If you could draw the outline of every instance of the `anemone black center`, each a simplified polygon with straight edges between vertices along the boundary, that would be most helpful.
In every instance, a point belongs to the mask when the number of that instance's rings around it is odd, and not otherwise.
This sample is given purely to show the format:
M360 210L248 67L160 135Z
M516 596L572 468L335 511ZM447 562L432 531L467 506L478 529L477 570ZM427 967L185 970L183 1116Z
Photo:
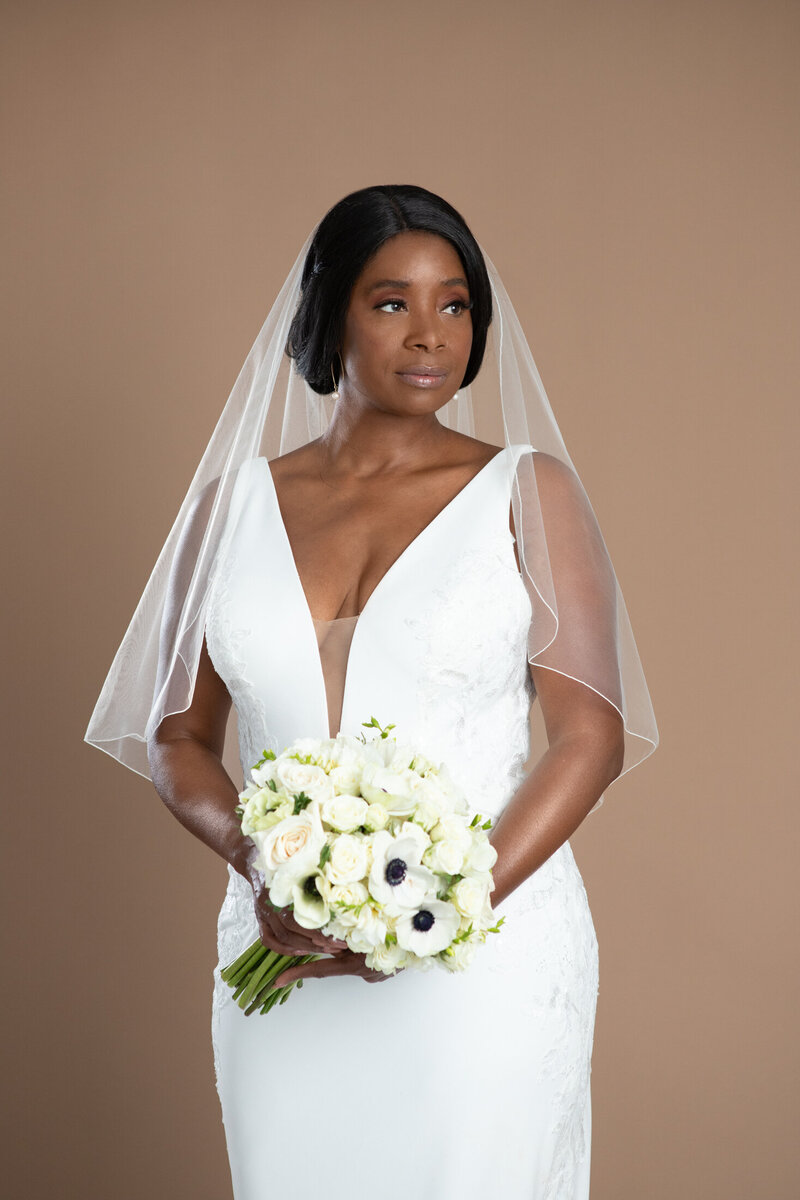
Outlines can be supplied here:
M434 915L428 910L419 910L414 916L412 920L412 924L415 929L422 932L428 931L434 924Z
M406 875L406 864L401 858L394 858L387 864L385 874L387 882L391 885L395 886L402 882Z
M316 881L316 876L308 876L304 882L303 889L305 893L316 898L320 895Z

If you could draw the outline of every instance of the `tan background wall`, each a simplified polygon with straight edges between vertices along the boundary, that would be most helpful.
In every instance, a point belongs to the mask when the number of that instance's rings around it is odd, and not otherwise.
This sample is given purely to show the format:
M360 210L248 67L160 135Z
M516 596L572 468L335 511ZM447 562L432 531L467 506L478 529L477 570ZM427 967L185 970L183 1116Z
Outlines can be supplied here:
M226 868L171 818L150 784L81 741L98 690L243 359L309 228L344 193L370 183L417 182L442 194L461 210L498 266L517 307L572 456L590 494L623 587L663 738L654 758L622 780L572 839L599 935L601 980L593 1065L593 1200L788 1200L798 1194L797 865L796 609L789 602L798 369L798 5L775 0L428 3L36 3L3 5L4 321L6 633L5 802L7 1133L2 1162L9 1197L135 1200L172 1196L222 1200L231 1194L210 1044L211 975Z

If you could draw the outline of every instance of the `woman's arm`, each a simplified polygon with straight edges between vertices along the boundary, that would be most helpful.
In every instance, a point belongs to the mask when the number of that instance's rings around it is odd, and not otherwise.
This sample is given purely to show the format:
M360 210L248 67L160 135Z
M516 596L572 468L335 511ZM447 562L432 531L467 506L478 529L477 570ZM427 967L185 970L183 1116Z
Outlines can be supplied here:
M537 869L574 833L604 791L622 770L624 743L622 717L608 701L577 681L546 668L530 668L542 708L548 739L548 748L508 802L491 831L490 840L499 855L493 871L495 886L489 900L494 908Z
M226 725L232 701L226 687L215 671L204 640L200 655L192 702L186 711L166 717L148 744L148 756L153 782L161 798L172 813L186 828L218 854L240 874L252 882L252 864L257 849L251 839L243 837L235 808L239 804L238 791L222 763Z
M576 474L561 461L540 451L532 455L533 473L525 470L519 478L524 511L534 523L540 510L558 614L558 627L554 639L529 667L541 705L549 748L510 799L489 836L499 855L493 871L495 886L491 904L496 905L533 873L568 839L623 768L625 742L619 665L616 579L599 527ZM531 598L534 621L543 608L526 571L522 577ZM522 540L533 547L541 544L541 529L534 526ZM509 517L511 532L517 537L512 510Z
M240 795L222 763L227 720L232 702L227 689L213 667L204 638L199 660L192 702L185 711L164 718L147 747L153 782L163 801L180 823L218 854L249 882L253 890L255 912L262 941L271 948L287 955L339 954L347 944L298 925L289 910L276 910L270 903L263 876L256 866L257 847L250 838L242 834L240 820L235 812ZM363 962L342 964L354 973L363 966Z

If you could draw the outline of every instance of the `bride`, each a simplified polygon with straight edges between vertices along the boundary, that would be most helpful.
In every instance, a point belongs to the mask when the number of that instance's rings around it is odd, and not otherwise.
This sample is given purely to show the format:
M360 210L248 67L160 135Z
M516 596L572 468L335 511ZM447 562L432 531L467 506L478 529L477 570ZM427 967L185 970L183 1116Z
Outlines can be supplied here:
M398 185L365 188L336 203L310 235L246 362L101 693L85 738L150 778L174 816L227 862L228 888L219 918L212 1026L216 1074L236 1200L299 1199L322 1193L337 1200L503 1196L505 1200L579 1199L589 1195L591 1118L590 1073L598 975L597 944L586 894L568 839L616 780L658 745L654 716L619 585L588 499L564 446L527 345L498 275L457 210L426 189ZM463 972L370 970L362 955L272 907L234 810L250 768L268 748L278 752L297 738L358 734L373 716L451 771L476 810L491 816L496 859L491 905L506 921ZM218 973L256 937L283 954L324 956L284 972L277 983L314 979L266 1016L245 1017ZM504 446L474 437L471 393L481 385L504 419ZM221 763L230 709L236 709L242 782L234 782ZM549 744L530 771L529 707L538 698Z

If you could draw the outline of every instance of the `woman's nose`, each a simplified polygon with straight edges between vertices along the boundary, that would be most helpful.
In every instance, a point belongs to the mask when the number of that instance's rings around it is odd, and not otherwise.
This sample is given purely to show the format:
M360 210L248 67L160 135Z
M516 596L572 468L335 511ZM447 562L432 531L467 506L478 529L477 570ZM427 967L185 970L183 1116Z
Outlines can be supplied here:
M412 323L407 336L407 341L409 345L431 350L445 345L445 332L438 314L427 315L419 315Z

